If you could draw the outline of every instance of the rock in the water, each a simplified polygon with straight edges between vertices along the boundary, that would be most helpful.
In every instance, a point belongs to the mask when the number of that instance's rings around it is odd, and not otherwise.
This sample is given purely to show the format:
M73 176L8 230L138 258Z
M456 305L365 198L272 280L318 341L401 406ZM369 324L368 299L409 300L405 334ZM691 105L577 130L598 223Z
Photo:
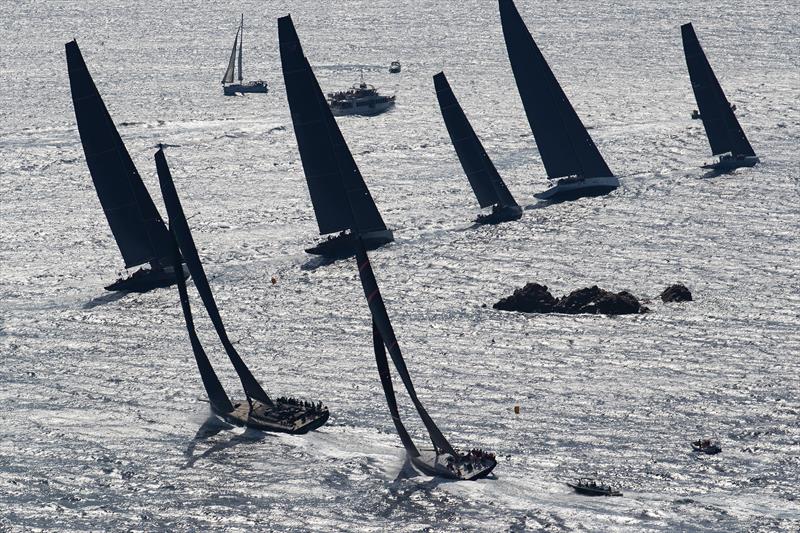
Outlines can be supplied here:
M663 302L684 302L693 300L690 290L682 284L675 284L668 287L662 292L660 296Z
M611 315L640 313L646 312L647 308L641 305L637 298L627 291L616 293L610 292L595 286L577 290L564 297L556 299L551 295L546 286L535 283L529 283L522 288L515 291L512 295L497 302L493 307L500 310L540 313L591 314L607 314Z

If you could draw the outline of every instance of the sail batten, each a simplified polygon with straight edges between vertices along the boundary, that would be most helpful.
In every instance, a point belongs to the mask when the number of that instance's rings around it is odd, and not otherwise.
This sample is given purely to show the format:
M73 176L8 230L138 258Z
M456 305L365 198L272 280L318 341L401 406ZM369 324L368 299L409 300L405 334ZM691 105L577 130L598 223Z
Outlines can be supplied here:
M681 26L682 39L688 71L700 114L713 155L717 155L729 152L735 155L755 156L755 153L739 123L709 62L701 46L691 22Z
M604 177L613 175L568 99L532 37L512 0L499 0L501 21L509 58L520 97L548 177L552 179L566 176L577 175L587 177Z
M118 132L90 74L76 42L72 41L65 44L68 73L76 120L86 160L98 197L127 268L151 262L169 260L170 255L171 237L146 188Z
M178 196L162 148L155 155L156 165L163 198L168 212L171 228L199 294L221 342L241 382L246 396L272 406L272 401L255 378L232 344L227 334L212 292Z
M283 74L296 138L320 234L327 234L345 230L355 226L367 231L385 230L386 226L380 214L335 120L303 51L291 19L287 16L278 19L280 50ZM354 202L352 210L348 207L348 198Z
M504 207L518 205L497 171L457 100L443 72L434 75L434 81L437 97L445 124L458 157L470 184L482 208L497 204Z

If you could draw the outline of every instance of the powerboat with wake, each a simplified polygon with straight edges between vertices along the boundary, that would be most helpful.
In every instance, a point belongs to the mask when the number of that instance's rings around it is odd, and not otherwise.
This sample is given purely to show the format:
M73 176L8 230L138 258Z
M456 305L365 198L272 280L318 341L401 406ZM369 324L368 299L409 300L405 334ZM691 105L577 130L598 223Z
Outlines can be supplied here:
M291 18L287 16L278 20L281 61L287 96L299 151L320 234L330 236L305 252L333 259L349 257L354 254L354 240L349 228L360 227L360 236L367 249L374 249L393 241L393 233L386 226L379 212L328 105L302 48Z
M549 180L557 180L555 185L534 196L540 199L557 202L608 194L619 186L619 179L612 173L568 99L531 35L512 0L499 0L502 27L508 54L517 87L546 172Z
M591 478L581 478L573 483L567 482L566 484L570 487L577 493L589 496L613 496L618 497L623 495L621 491L615 489L608 485L602 484Z
M196 333L185 280L180 275L176 277L181 304L194 356L214 414L230 424L244 426L263 431L296 434L303 434L318 428L329 419L329 410L320 402L311 402L289 397L271 399L253 375L229 339L194 242L171 176L162 147L154 154L161 190L169 217L173 248L172 259L176 263L183 257L192 276L197 290L219 338L241 382L246 399L235 403L230 400L212 366Z
M522 215L522 209L512 196L485 150L454 94L444 73L434 74L434 84L441 112L449 135L465 173L481 208L492 207L491 213L479 215L475 221L480 224L495 224L519 219Z
M328 102L331 110L334 116L345 116L352 115L373 116L384 112L394 106L395 102L395 95L389 96L381 95L375 87L375 86L365 83L362 69L360 83L353 85L349 90L334 92L328 94Z
M228 65L221 82L223 86L223 94L227 96L235 95L238 93L268 93L268 83L262 80L243 82L243 13L240 24L236 34ZM238 84L234 80L234 70L238 64Z
M719 155L718 162L702 165L702 168L725 172L741 167L751 167L760 162L735 115L736 106L729 103L701 46L691 22L681 26L682 41L689 75L699 110L699 117L702 121L713 155Z
M171 237L130 156L118 132L87 67L77 43L73 40L65 44L68 73L76 120L87 165L98 197L127 269L141 267L129 275L121 277L104 288L110 291L144 292L161 287L167 287L175 283L175 271L186 278L189 272L181 262L174 268L171 256Z

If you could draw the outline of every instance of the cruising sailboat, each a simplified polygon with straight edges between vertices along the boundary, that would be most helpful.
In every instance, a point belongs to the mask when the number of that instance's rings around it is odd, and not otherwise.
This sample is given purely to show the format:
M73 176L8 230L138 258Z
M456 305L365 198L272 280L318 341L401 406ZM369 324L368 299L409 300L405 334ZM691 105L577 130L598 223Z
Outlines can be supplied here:
M234 95L238 93L264 93L268 92L268 86L267 82L260 80L244 82L242 70L243 28L243 14L236 34L228 65L222 80L223 89L224 95ZM234 70L238 64L238 83L234 83Z
M367 248L374 249L394 240L392 231L387 228L380 214L334 118L310 66L304 54L291 18L287 16L278 19L280 52L287 97L299 150L320 234L341 233L305 250L307 253L333 258L345 258L354 254L352 233L347 232L353 227L360 227L362 240Z
M541 200L560 201L607 194L619 186L619 181L613 174L597 149L591 137L570 103L527 28L512 0L499 0L501 21L508 54L520 96L549 179L557 179L556 185L534 196Z
M127 269L150 263L148 268L141 268L105 287L108 291L123 291L144 292L159 287L166 287L175 283L171 253L169 233L148 192L117 130L89 72L77 43L73 40L65 44L68 73L77 124L87 164L100 202ZM179 263L179 271L185 279L188 275L188 271Z
M195 330L186 284L181 276L176 277L183 312L196 362L214 414L231 424L249 427L263 431L302 434L322 426L329 417L329 410L319 402L315 403L284 397L272 400L263 389L240 356L228 337L174 185L162 148L154 155L162 193L169 217L173 260L176 265L182 255L193 277L194 283L221 342L241 382L247 402L231 402L214 371Z
M481 208L492 207L492 213L479 215L476 222L483 224L490 224L519 219L522 215L522 210L509 191L483 147L457 100L443 72L434 75L434 85L443 118L453 145Z
M699 116L702 120L713 154L720 156L718 162L701 166L704 168L725 171L741 167L753 167L759 160L734 114L736 108L729 103L704 53L691 23L681 25L682 41L689 74L699 110Z

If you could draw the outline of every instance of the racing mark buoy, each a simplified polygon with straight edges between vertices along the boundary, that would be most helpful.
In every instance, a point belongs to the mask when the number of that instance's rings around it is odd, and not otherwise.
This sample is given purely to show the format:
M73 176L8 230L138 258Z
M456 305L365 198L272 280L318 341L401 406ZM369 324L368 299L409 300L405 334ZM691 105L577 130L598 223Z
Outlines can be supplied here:
M517 415L521 414L520 413L520 407L519 405L515 405L514 408L514 413Z

